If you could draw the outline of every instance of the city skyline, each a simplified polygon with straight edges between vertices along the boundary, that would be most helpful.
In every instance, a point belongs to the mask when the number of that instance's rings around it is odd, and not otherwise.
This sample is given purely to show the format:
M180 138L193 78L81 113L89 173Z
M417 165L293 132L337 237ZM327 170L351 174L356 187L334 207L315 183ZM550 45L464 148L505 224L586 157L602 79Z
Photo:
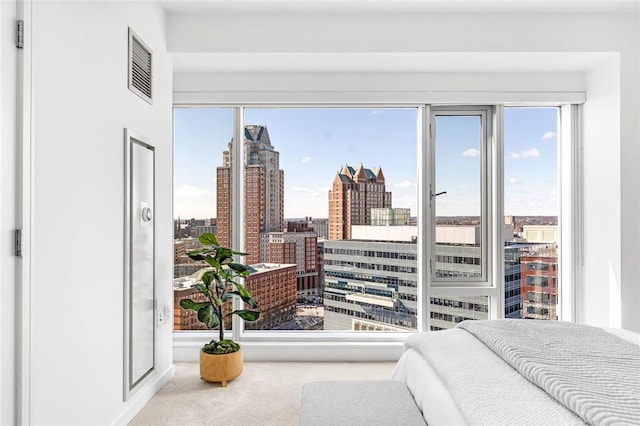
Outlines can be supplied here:
M307 217L328 218L328 192L337 173L345 164L356 167L362 164L367 168L382 167L387 181L387 190L392 192L392 207L410 208L412 217L417 215L417 108L361 108L357 109L329 108L322 109L246 108L244 124L258 124L267 126L274 147L280 154L280 168L284 170L285 192L285 218ZM557 216L557 110L553 108L506 108L505 113L505 146L504 150L505 214L519 216ZM215 218L215 169L222 164L222 154L232 137L232 110L228 108L176 108L175 113L174 218ZM456 173L442 173L439 168L437 186L448 191L447 200L438 203L457 203L455 194L459 192L462 203L447 211L446 207L438 207L438 215L473 215L475 209L468 207L469 199L462 198L463 188L473 182L471 162L478 164L477 147L465 142L474 130L454 125L448 126L443 122L438 124L438 138L447 142L449 162L460 167L451 168Z

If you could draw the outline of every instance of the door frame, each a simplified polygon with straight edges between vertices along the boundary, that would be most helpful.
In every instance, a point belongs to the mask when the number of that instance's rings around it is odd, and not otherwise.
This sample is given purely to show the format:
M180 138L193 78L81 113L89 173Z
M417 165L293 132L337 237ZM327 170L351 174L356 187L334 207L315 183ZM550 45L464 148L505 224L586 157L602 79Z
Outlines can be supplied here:
M17 262L16 281L16 384L16 416L17 424L30 424L31 362L31 325L32 319L31 308L32 242L33 205L32 164L33 158L32 130L33 126L32 103L32 0L16 0L16 18L24 22L23 48L17 49L16 66L16 157L16 228L22 231L22 252Z

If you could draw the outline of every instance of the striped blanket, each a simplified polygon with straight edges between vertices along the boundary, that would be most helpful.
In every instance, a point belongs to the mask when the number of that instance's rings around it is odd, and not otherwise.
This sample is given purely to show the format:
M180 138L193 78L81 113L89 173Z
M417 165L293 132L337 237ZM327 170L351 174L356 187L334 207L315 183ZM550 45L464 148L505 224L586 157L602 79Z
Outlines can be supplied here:
M531 382L543 389L552 397L582 418L585 422L596 425L619 425L640 424L640 346L632 343L598 328L565 322L525 320L493 320L489 321L462 321L458 327L470 332Z

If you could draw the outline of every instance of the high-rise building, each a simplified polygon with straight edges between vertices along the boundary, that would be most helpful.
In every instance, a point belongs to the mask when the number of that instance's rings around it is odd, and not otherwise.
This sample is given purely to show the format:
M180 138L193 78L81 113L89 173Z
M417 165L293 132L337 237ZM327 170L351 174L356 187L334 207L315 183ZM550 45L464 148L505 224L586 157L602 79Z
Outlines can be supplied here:
M558 286L558 259L555 244L541 244L536 251L532 251L529 255L521 257L521 283L522 305L522 318L535 319L557 320Z
M353 226L351 240L323 241L325 278L324 295L324 328L328 330L401 330L415 329L417 324L417 226ZM542 305L555 304L553 271L555 267L552 258L540 258L542 244L505 242L505 318L533 317L545 314L552 320L556 307ZM477 225L436 226L435 266L439 277L477 276L480 272L480 249L476 246L480 237ZM485 296L450 296L446 297L430 297L430 319L432 330L452 328L459 322L468 319L487 319L489 315L489 298ZM532 301L527 304L524 298L528 298Z
M324 330L333 330L409 331L417 329L417 244L403 241L349 240L327 240L323 242L325 282L323 297L324 313ZM367 225L359 228L369 228Z
M244 142L245 156L244 173L245 197L244 204L245 222L244 226L245 240L244 252L249 253L245 259L245 263L257 263L268 260L260 258L260 233L277 232L282 231L284 226L284 172L279 167L279 154L271 144L269 135L266 127L259 125L246 125L244 131ZM223 165L217 168L217 192L216 196L217 210L217 238L222 245L231 246L232 235L231 210L232 197L231 190L231 169L233 162L232 150L233 140L229 144L229 149L223 153Z
M321 293L317 256L317 235L312 231L299 232L274 232L262 234L262 250L265 251L262 255L270 263L297 264L296 276L297 288L297 296L300 298L307 298L317 296Z
M351 225L371 225L371 208L391 208L391 192L386 192L385 185L385 178L381 168L367 169L361 165L356 169L346 165L335 176L332 187L328 194L329 208L328 226L329 230L328 240L334 240L351 239Z

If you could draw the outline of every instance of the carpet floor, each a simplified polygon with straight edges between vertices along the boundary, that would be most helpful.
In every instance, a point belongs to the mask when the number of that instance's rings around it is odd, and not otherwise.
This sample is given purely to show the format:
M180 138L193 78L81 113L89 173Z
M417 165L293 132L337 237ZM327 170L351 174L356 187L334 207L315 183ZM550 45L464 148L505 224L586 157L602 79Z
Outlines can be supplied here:
M179 425L183 426L216 425L234 426L255 425L275 426L298 425L301 391L303 384L310 381L327 380L364 380L389 379L396 362L245 362L243 373L237 378L229 382L227 388L222 388L219 383L209 383L199 379L199 366L197 362L180 362L175 364L175 375L130 422L129 426L164 425Z

